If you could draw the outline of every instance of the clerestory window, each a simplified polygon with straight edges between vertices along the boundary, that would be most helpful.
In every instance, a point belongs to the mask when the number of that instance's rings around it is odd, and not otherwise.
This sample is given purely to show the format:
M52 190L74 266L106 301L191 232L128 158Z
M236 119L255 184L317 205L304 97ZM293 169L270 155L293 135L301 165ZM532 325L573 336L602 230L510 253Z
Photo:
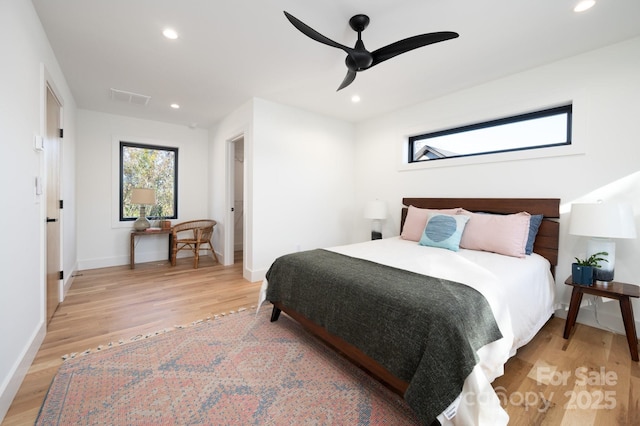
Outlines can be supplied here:
M549 148L571 144L572 104L543 110L429 133L409 137L408 151L409 163L439 160L453 158L483 155L514 151Z

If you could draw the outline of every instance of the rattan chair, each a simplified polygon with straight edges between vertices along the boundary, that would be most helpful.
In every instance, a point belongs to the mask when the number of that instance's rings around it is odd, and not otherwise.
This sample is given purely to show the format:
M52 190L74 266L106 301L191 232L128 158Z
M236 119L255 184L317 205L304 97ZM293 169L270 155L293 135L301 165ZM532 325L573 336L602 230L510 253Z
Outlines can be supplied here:
M188 249L192 251L194 255L194 268L198 268L199 256L200 250L210 250L215 261L219 262L212 245L211 240L216 221L212 220L193 220L174 225L172 228L172 244L171 265L175 267L177 254L179 250Z

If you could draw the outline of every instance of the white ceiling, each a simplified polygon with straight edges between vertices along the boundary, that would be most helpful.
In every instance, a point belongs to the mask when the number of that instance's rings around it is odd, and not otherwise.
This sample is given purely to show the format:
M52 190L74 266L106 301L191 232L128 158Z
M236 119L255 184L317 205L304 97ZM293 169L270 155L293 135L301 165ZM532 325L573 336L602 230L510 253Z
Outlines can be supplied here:
M572 10L577 0L344 0L305 1L291 0L32 0L79 108L206 128L253 97L257 97L356 122L504 76L640 35L640 0L601 0L589 11L578 15ZM406 37L436 31L457 31L460 38L420 48L396 57L358 74L354 83L339 92L335 91L346 74L343 52L307 38L285 19L284 9L324 35L342 44L353 46L357 37L347 23L351 16L360 13L368 14L372 21L361 37L370 51ZM111 100L110 87L152 97L147 107ZM160 33L166 26L175 28L180 36L176 41L167 40ZM357 93L363 101L354 105L349 99ZM171 102L181 104L180 110L170 109Z

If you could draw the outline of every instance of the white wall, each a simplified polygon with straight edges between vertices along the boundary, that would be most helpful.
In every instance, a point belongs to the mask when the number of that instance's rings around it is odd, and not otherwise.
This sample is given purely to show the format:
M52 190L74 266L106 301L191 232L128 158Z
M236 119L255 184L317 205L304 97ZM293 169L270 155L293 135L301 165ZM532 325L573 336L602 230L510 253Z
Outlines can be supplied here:
M640 213L640 161L640 144L637 128L640 86L640 38L574 57L466 90L365 122L358 125L356 156L356 205L362 207L366 201L377 198L387 200L392 217L384 223L384 235L398 235L402 197L552 197L561 199L564 213L561 222L560 256L557 271L557 301L567 306L569 298L568 286L562 284L569 273L573 257L584 254L586 243L584 239L566 234L570 202L621 201L633 203L637 218ZM453 166L406 170L402 167L403 143L409 135L497 118L556 105L571 100L574 106L573 139L575 147L573 154L552 158L538 158L506 161L510 155L500 156L492 163L457 162L449 160ZM619 240L616 264L616 280L640 285L640 240ZM623 331L621 317L617 303L607 303L598 310L603 325ZM579 320L595 325L593 311L583 308ZM365 235L369 230L367 222L359 222L358 235ZM640 318L640 304L633 300L636 318Z
M231 141L240 137L244 140L245 157L243 185L244 183L244 239L243 276L250 281L252 273L250 268L253 263L251 250L246 249L251 246L247 236L251 234L251 200L252 188L251 184L252 168L251 148L253 141L253 101L249 101L228 115L213 128L209 129L209 142L210 188L209 209L212 218L218 222L215 228L214 247L223 255L218 257L222 263L226 265L233 264L233 254L234 248L231 243L233 230L233 224L226 225L230 216L228 210L231 198L229 192L230 184L228 171L233 154Z
M0 4L0 53L3 62L0 71L0 140L4 153L0 160L0 195L4 206L0 211L3 225L3 243L0 249L0 263L3 276L0 292L0 420L3 418L44 336L45 326L45 215L44 202L46 194L36 198L34 190L35 176L42 176L45 169L44 154L33 150L33 139L36 134L44 135L44 77L54 85L63 103L63 123L65 130L61 156L61 192L66 207L61 213L63 223L62 244L63 265L67 279L73 271L75 263L75 149L74 134L76 106L73 98L30 1L16 0L2 0Z
M178 219L173 223L209 217L208 208L209 183L208 176L208 131L184 126L131 118L79 109L77 123L77 182L78 210L78 269L88 269L129 264L129 237L134 223L118 221L118 182L119 140L178 147ZM146 262L167 259L168 236L163 235L138 238L135 252L136 262Z
M286 253L348 243L351 239L354 190L354 126L342 121L260 99L254 99L219 124L213 139L213 194L216 220L225 221L224 195L226 191L225 160L228 141L244 133L245 167L245 279L260 281L275 258ZM233 228L222 223L220 228L223 233L232 232Z
M255 100L253 159L253 248L254 270L264 274L275 258L280 255L292 252L349 243L352 238L354 211L355 184L353 170L355 152L353 141L355 136L353 124L262 100Z

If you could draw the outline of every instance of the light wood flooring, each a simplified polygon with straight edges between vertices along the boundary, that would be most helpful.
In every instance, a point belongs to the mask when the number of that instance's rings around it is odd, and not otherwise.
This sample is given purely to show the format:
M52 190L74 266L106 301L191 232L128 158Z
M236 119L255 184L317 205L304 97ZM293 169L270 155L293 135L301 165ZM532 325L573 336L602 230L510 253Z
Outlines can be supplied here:
M50 384L62 361L62 355L93 349L120 339L128 340L132 337L182 325L216 314L256 305L261 282L251 283L242 278L242 259L237 257L234 266L225 267L214 262L211 256L201 256L198 270L193 268L192 258L178 259L177 264L174 268L167 262L156 262L137 264L135 270L125 266L79 271L64 302L60 304L49 324L47 335L4 420L1 425L33 425Z
M505 374L494 381L493 386L510 416L510 425L568 425L572 426L601 425L640 425L640 364L631 360L627 337L577 323L568 341L563 338L565 320L557 317L550 320L529 344L520 349L515 356L508 361L505 367Z
M133 271L127 266L79 271L65 300L59 307L50 323L47 335L2 425L33 425L51 381L62 362L61 355L92 349L107 343L188 323L215 314L256 305L260 283L250 283L242 278L241 259L229 267L218 265L209 257L202 257L199 269L193 270L191 259L179 259L175 268L165 262L139 263ZM569 342L562 338L564 319L552 318L531 342L523 348L506 364L504 376L497 378L493 385L510 417L510 425L640 425L640 365L630 360L626 337L578 324Z

